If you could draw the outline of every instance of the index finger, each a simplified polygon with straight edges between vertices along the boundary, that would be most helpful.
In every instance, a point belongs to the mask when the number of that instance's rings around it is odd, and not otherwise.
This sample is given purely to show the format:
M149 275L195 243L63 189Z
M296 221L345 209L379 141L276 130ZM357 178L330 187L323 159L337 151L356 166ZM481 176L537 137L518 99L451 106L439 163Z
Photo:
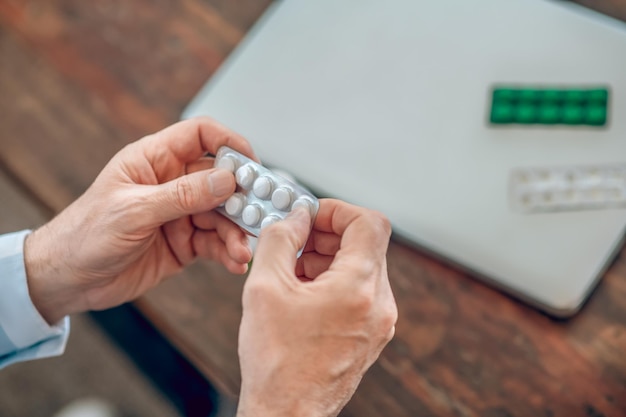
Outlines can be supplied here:
M161 158L164 152L168 152L181 163L185 164L197 160L208 153L215 155L221 146L229 146L256 161L259 161L248 141L240 135L217 122L209 117L201 116L176 123L146 138L144 147L145 153L151 160Z
M381 213L336 200L322 198L315 222L314 229L326 232L332 232L341 237L340 246L336 256L338 261L345 259L349 262L356 261L376 261L385 259L391 231L391 227L387 218Z

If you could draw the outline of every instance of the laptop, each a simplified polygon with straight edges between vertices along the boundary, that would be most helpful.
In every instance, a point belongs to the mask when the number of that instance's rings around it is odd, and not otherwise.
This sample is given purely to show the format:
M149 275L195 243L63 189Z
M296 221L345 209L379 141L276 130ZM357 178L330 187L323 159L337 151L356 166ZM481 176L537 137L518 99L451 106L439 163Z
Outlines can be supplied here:
M384 212L391 219L396 237L439 256L499 288L555 316L568 317L579 310L621 246L626 225L626 205L620 203L620 169L626 161L626 24L572 4L545 0L445 0L434 2L407 0L284 0L274 3L184 112L183 118L208 114L247 137L265 164L288 172L321 196L331 196ZM613 174L613 204L575 200L580 190L599 176ZM556 103L561 120L549 119L550 102L535 113L521 98L502 104L512 94L521 97L571 97L575 105ZM576 95L600 96L600 108L585 110L591 119L581 119ZM558 205L541 196L550 187L568 191ZM509 104L521 106L512 117Z

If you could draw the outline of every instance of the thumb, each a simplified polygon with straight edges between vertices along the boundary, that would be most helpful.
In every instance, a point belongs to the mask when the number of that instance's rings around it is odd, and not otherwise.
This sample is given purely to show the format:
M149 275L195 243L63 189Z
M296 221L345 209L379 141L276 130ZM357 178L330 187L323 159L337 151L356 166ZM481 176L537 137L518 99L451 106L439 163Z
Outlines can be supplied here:
M225 169L210 169L187 174L165 183L151 187L149 202L150 217L156 224L162 224L184 216L210 210L222 203L235 191L236 185L234 175Z
M260 235L255 253L253 265L253 270L259 270L264 271L279 268L283 268L290 273L294 273L296 264L298 252L304 247L310 232L311 222L311 217L309 211L302 207L295 209L282 221L276 223L262 230Z

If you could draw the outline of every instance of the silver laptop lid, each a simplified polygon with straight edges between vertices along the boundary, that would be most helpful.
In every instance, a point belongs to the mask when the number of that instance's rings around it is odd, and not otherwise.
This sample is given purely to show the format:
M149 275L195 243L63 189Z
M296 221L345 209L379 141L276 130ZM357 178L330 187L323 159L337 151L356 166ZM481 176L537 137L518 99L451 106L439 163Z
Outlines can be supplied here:
M621 23L574 6L540 0L500 0L419 2L412 0L284 0L272 6L252 32L185 111L184 117L207 113L247 136L265 163L288 171L318 192L386 212L399 235L458 264L556 315L567 315L576 311L620 244L626 224L626 209L569 211L529 214L513 210L509 201L509 177L515 168L614 164L626 160L626 31ZM610 87L608 126L524 125L492 126L489 122L492 86L499 85L575 88L600 85Z

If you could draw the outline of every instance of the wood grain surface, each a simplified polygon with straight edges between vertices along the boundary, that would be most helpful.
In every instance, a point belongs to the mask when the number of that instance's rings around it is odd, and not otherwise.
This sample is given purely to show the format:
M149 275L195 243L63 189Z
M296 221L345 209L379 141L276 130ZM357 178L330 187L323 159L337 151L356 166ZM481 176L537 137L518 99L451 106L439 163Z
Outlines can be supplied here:
M152 0L89 2L78 0L0 0L0 168L14 179L51 214L60 211L84 191L113 154L125 144L176 121L187 103L246 33L267 6L270 0ZM581 313L569 321L556 321L415 250L393 240L389 250L389 273L400 310L396 336L367 375L342 416L488 416L562 416L573 417L626 416L626 251L622 251ZM170 280L136 302L144 315L228 398L235 399L240 382L236 345L244 278L230 275L218 265L204 262ZM582 2L626 20L625 1ZM3 212L12 208L3 201Z

